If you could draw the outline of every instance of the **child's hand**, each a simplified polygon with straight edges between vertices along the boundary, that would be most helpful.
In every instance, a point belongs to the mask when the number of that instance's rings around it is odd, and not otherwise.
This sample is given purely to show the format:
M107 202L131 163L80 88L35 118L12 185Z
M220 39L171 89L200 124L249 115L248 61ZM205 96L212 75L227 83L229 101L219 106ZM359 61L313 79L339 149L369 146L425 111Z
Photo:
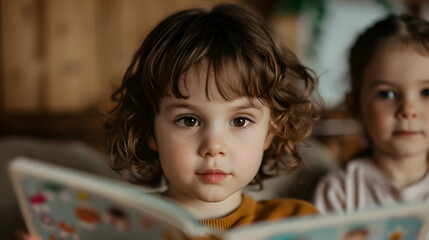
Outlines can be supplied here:
M27 234L23 234L19 240L42 240L40 237L36 236L32 236Z
M27 231L23 228L19 228L14 231L15 238L17 240L42 240L39 236L29 235Z
M27 234L29 233L22 232L21 233L17 233L16 235L16 239L19 240L42 240L39 236L31 235Z

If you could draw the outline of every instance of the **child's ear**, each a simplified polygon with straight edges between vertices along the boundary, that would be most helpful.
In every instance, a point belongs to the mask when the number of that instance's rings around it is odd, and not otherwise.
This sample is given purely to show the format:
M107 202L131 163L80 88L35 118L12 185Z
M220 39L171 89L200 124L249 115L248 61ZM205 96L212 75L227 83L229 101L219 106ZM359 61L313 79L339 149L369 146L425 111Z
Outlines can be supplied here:
M264 146L264 150L268 149L270 146L274 137L274 133L272 132L268 132L265 142Z
M148 141L149 148L154 151L158 151L158 149L155 139L152 137L150 137Z
M347 113L354 119L359 122L361 122L361 118L360 111L359 111L355 108L357 108L356 98L351 92L347 92L345 95L345 101Z
M264 146L264 150L268 149L270 146L275 135L274 133L277 128L275 124L272 122L271 121L269 128L265 141Z

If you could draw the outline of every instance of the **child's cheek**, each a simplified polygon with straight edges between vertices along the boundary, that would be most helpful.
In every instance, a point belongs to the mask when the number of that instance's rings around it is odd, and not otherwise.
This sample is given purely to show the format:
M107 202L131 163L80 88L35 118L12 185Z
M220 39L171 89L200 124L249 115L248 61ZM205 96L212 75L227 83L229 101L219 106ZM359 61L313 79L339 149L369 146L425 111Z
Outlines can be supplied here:
M393 126L392 125L394 118L394 112L391 111L390 107L384 104L380 104L374 103L369 105L366 114L365 112L366 118L364 122L365 127L371 136L379 138L389 133L386 131Z
M250 167L255 168L256 168L256 172L257 171L262 160L262 158L264 150L264 145L265 141L264 137L256 136L250 136L252 137L245 138L240 142L242 143L237 146L237 157L239 162L243 162Z

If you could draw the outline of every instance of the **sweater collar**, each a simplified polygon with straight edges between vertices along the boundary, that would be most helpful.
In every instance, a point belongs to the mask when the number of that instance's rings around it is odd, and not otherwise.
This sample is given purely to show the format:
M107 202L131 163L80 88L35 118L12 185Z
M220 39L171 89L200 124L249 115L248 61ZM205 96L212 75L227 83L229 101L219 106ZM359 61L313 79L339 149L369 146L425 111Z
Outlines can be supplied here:
M201 220L197 221L201 224L211 228L219 231L224 230L230 229L232 227L241 219L246 216L250 213L255 211L256 206L256 202L254 199L249 196L243 193L242 198L242 202L238 208L231 213L224 217L213 219Z

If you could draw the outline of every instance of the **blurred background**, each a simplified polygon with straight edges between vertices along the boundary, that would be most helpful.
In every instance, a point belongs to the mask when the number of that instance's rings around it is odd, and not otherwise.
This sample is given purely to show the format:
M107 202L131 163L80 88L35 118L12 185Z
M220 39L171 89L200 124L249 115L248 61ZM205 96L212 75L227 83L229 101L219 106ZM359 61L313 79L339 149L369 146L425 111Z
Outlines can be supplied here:
M319 175L341 164L365 147L366 143L359 125L347 116L344 106L344 95L348 90L347 56L349 48L358 33L378 19L390 13L407 13L426 18L428 14L428 2L421 0L238 0L234 1L206 0L0 0L0 163L3 170L8 160L17 155L26 155L52 162L61 161L66 165L106 174L107 170L98 163L105 158L103 125L104 119L102 112L112 108L111 93L118 86L134 52L147 34L160 20L172 13L185 8L196 7L208 8L222 2L231 2L249 6L259 13L306 65L315 70L320 77L319 90L327 105L328 109L310 140L306 156L317 159L326 171L320 171ZM10 201L14 201L13 197L2 197L0 223L3 227L13 220L5 220L4 216L10 216L17 207L9 207ZM1 190L7 192L11 187L3 183ZM0 177L7 178L6 174L2 172ZM301 198L309 198L308 194Z
M342 109L343 97L348 88L348 82L346 68L348 48L358 32L372 22L386 14L406 12L425 17L426 2L417 0L246 0L229 1L209 0L1 0L0 63L0 137L11 136L27 136L48 139L81 140L98 149L102 149L103 135L102 127L103 117L102 112L111 108L110 95L115 87L119 86L122 75L130 62L132 55L146 35L162 18L178 10L191 7L201 7L208 8L221 2L232 2L247 5L259 12L280 35L288 46L294 50L304 63L314 69L320 77L319 90L329 109L327 117L343 117ZM328 129L321 129L315 134L324 135L344 134L337 124L336 133ZM344 130L345 135L359 131L354 125L352 129ZM322 127L329 128L329 122ZM343 124L353 124L349 121Z

